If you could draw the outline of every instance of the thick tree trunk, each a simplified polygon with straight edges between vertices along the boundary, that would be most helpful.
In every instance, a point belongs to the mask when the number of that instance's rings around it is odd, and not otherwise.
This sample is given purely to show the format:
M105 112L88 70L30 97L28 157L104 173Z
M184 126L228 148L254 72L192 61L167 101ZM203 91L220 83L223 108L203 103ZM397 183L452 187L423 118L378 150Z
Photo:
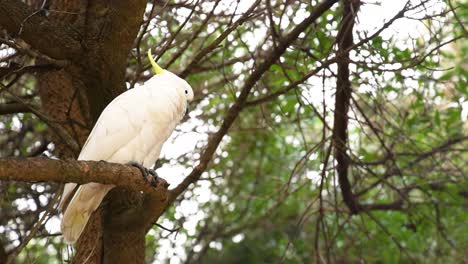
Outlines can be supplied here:
M106 105L115 97L125 90L125 71L129 53L140 26L146 4L146 1L98 1L86 2L74 0L70 1L60 0L51 2L50 9L67 12L50 12L49 21L61 25L69 25L80 34L82 47L81 52L66 68L38 75L39 90L44 112L63 125L78 142L83 145L93 125ZM144 263L145 226L128 215L141 217L144 212L141 194L120 189L115 189L108 196L101 207L94 213L81 237L76 245L76 254L72 262L77 263ZM76 155L56 138L55 143L57 147L57 154L62 158L76 157Z

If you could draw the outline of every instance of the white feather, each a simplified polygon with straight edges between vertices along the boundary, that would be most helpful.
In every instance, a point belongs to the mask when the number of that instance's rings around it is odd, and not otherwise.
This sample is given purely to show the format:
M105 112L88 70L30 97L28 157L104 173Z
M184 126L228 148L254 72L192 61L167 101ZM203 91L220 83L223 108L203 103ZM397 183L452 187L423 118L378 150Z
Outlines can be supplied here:
M78 160L92 160L96 161L103 160L110 162L121 163L137 162L148 168L152 167L158 158L163 144L169 137L184 114L187 104L193 97L193 92L190 86L184 80L169 72L165 72L155 76L146 82L143 86L129 90L114 99L104 110L96 123L85 144L79 156ZM71 199L66 209L60 226L66 243L75 243L83 231L90 216L99 206L106 195L114 186L95 183L81 185ZM65 186L63 197L60 205L63 211L64 204L75 188L76 184L70 183Z

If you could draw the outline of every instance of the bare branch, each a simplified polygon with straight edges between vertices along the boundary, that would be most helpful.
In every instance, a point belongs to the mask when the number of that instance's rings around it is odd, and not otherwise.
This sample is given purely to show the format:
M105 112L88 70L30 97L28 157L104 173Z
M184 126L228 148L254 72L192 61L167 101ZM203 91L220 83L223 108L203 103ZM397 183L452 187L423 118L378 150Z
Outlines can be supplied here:
M196 66L200 62L202 58L214 50L228 35L240 25L246 21L251 15L251 14L257 7L261 0L257 0L257 1L253 3L249 9L243 14L241 18L240 18L229 27L214 41L208 46L203 49L198 53L194 57L189 65L178 75L183 78L187 76L192 70L192 68Z
M344 201L350 210L352 214L357 214L360 210L360 206L353 192L348 176L349 159L347 154L348 124L348 111L351 98L351 84L349 78L349 54L346 50L353 45L353 33L354 21L360 1L344 1L343 19L340 30L337 37L339 52L345 51L345 56L338 61L338 68L337 85L335 97L335 106L334 117L333 134L334 156L337 162L337 167L338 179Z
M326 0L316 6L312 13L299 24L288 34L284 38L279 41L278 46L274 47L265 57L264 61L258 64L252 73L245 82L235 103L230 108L220 128L213 136L210 140L201 156L200 164L194 168L190 175L185 178L184 181L171 191L171 202L179 195L192 183L196 182L206 168L222 139L236 119L241 111L245 106L246 102L251 90L257 82L270 67L270 66L274 64L299 35L302 32L312 23L325 12L333 6L339 0Z
M21 113L27 113L32 111L29 108L22 104L18 103L11 103L9 104L1 104L0 107L0 115L12 114Z

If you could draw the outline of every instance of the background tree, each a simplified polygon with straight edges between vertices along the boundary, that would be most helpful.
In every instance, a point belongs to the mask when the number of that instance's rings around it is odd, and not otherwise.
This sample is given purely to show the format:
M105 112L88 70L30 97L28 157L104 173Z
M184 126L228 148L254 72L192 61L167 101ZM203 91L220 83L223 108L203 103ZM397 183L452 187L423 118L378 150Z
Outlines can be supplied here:
M459 263L467 260L468 222L467 138L467 99L466 29L464 23L468 16L466 4L453 0L386 1L379 3L350 0L297 1L269 0L243 1L202 0L160 1L38 1L0 0L0 146L0 243L0 263L58 263L70 260L74 263L143 263L157 260L175 263L260 263L283 262L291 263L382 262L423 262L429 259ZM151 47L159 64L191 82L196 96L189 119L184 122L164 149L164 156L156 165L159 175L171 183L168 191L163 184L154 189L145 185L138 170L128 166L98 162L78 162L74 159L101 111L113 98L127 89L135 89L151 76L145 54ZM62 183L68 181L83 183L94 181L118 184L95 214L74 250L64 245L57 228L57 203Z

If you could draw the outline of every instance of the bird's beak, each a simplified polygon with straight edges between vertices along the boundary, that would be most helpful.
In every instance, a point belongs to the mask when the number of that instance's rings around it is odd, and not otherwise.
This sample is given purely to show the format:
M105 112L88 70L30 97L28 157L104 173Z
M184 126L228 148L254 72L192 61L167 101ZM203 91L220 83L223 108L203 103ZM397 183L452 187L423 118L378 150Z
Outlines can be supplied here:
M186 116L188 117L189 111L189 105L187 102L185 115Z
M164 72L165 70L160 67L155 61L151 53L151 49L149 49L148 52L148 57L153 69L155 73L156 74L160 74Z

